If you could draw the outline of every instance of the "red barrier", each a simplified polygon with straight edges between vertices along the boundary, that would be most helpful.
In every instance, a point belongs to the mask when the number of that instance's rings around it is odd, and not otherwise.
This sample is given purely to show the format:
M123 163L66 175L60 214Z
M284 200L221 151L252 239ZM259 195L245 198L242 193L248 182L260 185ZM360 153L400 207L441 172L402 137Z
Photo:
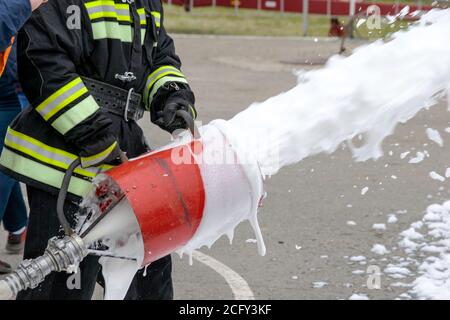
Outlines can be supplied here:
M381 15L393 15L409 4L399 4L397 8L394 4L371 2L357 2L355 8L355 12L366 12L368 7L372 5L379 6ZM235 2L233 1L238 1L239 8L256 9L258 8L258 0L220 0L216 0L216 6L233 7ZM333 15L349 15L349 1L337 0L330 0L331 14ZM309 0L309 13L314 14L327 14L327 0ZM303 12L303 1L299 0L284 0L284 12ZM260 0L261 9L266 10L277 11L281 11L281 0ZM210 0L194 0L194 11L196 6L197 7L211 6L213 2ZM409 5L410 9L410 12L419 10L418 5ZM173 4L181 5L186 2L183 0L172 0ZM432 6L422 6L420 10L428 11L432 9Z

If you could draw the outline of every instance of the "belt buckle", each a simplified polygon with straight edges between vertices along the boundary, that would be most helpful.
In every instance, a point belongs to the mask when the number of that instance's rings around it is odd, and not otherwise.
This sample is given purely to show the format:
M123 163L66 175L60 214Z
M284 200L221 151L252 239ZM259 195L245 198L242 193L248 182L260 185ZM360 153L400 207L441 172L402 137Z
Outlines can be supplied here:
M129 89L126 101L125 109L124 110L124 114L123 116L126 122L130 121L129 120L128 117L129 103L130 105L131 96L134 90L134 88L130 88L132 89Z
M137 110L136 108L135 117L135 121L136 121L140 120L143 116L145 111L141 104L139 104Z

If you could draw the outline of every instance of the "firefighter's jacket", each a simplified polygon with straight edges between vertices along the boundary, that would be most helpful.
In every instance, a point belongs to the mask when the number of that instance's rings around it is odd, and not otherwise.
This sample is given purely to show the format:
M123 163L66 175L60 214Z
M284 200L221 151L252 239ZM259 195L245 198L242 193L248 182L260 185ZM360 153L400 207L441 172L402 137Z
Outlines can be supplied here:
M9 175L29 185L56 193L60 187L66 169L77 157L81 158L81 166L75 169L69 188L71 195L85 196L91 187L91 181L98 173L112 167L104 164L96 166L99 162L106 161L120 149L126 151L144 143L142 131L134 121L127 122L121 117L107 112L98 104L85 85L81 77L87 77L142 94L145 107L150 112L153 122L169 96L178 95L194 106L194 96L180 68L180 58L176 55L173 42L164 29L162 3L158 0L59 0L49 2L34 12L32 16L19 33L18 40L18 60L19 78L30 105L11 124L8 130L0 160L0 170ZM168 95L166 91L173 87L178 88ZM168 86L175 81L178 86Z

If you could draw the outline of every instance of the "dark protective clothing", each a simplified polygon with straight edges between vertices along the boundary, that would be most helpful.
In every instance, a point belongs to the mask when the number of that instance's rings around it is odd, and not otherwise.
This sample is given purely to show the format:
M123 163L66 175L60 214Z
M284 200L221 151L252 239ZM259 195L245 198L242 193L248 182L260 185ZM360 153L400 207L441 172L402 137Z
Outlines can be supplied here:
M122 118L102 110L82 80L83 76L142 94L146 109L150 111L152 121L156 122L169 97L177 97L194 107L194 96L180 70L180 58L176 55L173 42L164 29L161 1L148 0L123 1L99 0L89 1L77 0L51 1L35 11L18 35L18 57L20 82L31 105L17 117L8 130L3 151L0 160L0 170L29 185L56 193L61 184L64 172L77 157L81 157L81 166L74 171L69 189L70 195L83 196L89 192L92 178L99 172L111 168L107 165L98 165L112 160L119 155L119 149L127 153L130 144L144 145L142 131L134 120L127 122ZM161 88L170 83L176 83L169 92ZM128 134L113 129L126 125Z
M81 162L72 175L66 209L73 214L78 207L69 201L77 201L91 190L91 180L100 172L110 168L109 162L122 150L131 158L149 151L142 130L134 120L127 121L121 116L108 112L96 101L81 78L86 77L141 94L146 109L150 112L152 121L158 123L167 101L175 98L182 101L178 106L190 105L192 115L196 115L194 96L181 69L180 59L175 53L174 43L164 30L162 3L158 0L59 0L49 2L35 11L30 19L21 30L18 37L18 61L19 77L24 91L31 104L11 124L6 135L5 146L0 158L0 170L26 184L29 192L30 217L24 258L33 258L42 253L47 244L48 238L57 234L59 226L56 216L56 195L61 185L64 173L72 162L79 157ZM19 299L60 299L69 298L89 299L100 268L93 257L89 257L82 265L82 287L80 292L69 291L64 280L68 275L52 274L39 288L19 294ZM135 277L127 298L132 299L168 299L172 298L171 267L170 257L166 257L152 264L144 278L142 270Z

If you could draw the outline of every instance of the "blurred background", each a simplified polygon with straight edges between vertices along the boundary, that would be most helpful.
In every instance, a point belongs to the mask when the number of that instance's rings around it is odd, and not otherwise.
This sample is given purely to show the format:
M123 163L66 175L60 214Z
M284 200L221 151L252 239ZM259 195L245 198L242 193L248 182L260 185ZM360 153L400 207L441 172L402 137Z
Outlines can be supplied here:
M330 36L347 36L364 39L380 38L407 26L407 24L416 21L423 12L435 7L445 7L449 5L449 0L387 0L375 1L353 0L165 0L166 28L172 33L199 34L230 35L296 36L311 36L315 37ZM370 16L380 18L378 28L371 28L367 21Z

